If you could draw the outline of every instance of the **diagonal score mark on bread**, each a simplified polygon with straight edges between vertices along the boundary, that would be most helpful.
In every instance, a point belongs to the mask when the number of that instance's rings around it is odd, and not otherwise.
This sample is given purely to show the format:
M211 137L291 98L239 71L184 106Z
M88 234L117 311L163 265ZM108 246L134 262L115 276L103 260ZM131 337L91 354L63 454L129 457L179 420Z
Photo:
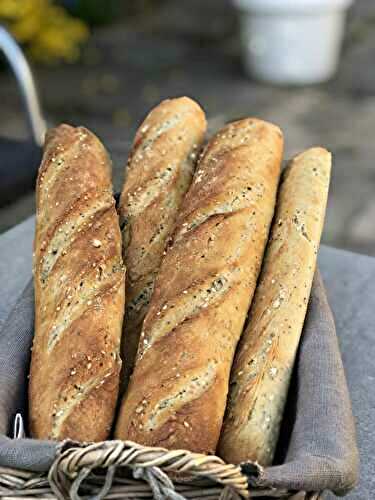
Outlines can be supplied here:
M128 203L127 201L128 216L131 217L137 216L157 198L161 189L166 189L172 178L176 175L176 171L178 167L177 163L171 162L166 169L163 165L151 180L147 178L147 186L141 186L134 192L128 194Z
M176 126L181 121L181 114L176 113L169 118L164 119L161 123L157 123L151 127L148 123L143 125L138 133L130 158L133 162L142 161L144 155L149 156L153 155L153 147L158 140L160 140L161 136ZM155 109L149 113L148 117L151 118L155 113Z
M38 194L40 206L48 207L50 195L49 192L61 175L63 170L69 170L70 160L74 159L78 159L80 154L82 154L82 141L87 137L85 132L81 132L73 137L71 147L67 150L63 149L60 145L56 144L55 148L53 143L49 145L49 150L45 152L39 171L39 184L41 187ZM52 164L53 168L48 166Z
M69 134L68 130L68 126L62 124L61 129L64 135L64 142L59 142L61 135L54 129L47 134L46 145L41 165L39 169L36 194L37 198L37 207L41 224L41 234L50 225L54 226L55 220L55 207L63 206L63 200L56 201L54 189L59 184L62 177L66 183L70 182L73 193L78 179L69 173L73 164L86 161L90 159L100 163L101 168L109 172L109 159L107 153L99 140L84 127L76 127L74 134ZM82 181L82 184L78 186L79 192L76 202L85 196L85 191L90 191L90 185L84 186ZM96 158L92 157L91 151L92 147L96 148L98 154ZM97 190L99 186L91 184ZM73 196L67 196L69 200ZM84 169L81 174L85 175ZM74 191L78 194L78 190Z
M90 201L84 200L78 200L78 203L73 204L70 212L66 213L63 218L59 219L56 223L52 233L48 242L44 240L43 249L44 254L40 262L40 278L43 285L45 284L52 269L60 257L66 255L77 237L90 227L93 219L114 206L113 194L108 191L100 193L87 193L91 196L84 195ZM77 211L79 211L79 217L75 216Z
M73 386L74 392L69 397L62 397L62 404L60 400L59 408L52 413L53 421L50 437L52 439L58 439L61 434L62 427L69 416L81 402L90 397L90 393L94 390L104 385L107 378L112 376L113 372L110 371L106 373L100 373L91 379L85 384Z
M110 272L103 275L99 278L98 274L95 270L92 274L86 274L86 279L81 281L82 285L80 285L74 290L69 291L68 298L64 297L57 307L59 311L55 317L51 326L47 342L47 351L51 352L64 333L81 316L83 308L101 307L102 298L105 294L110 293L122 286L123 282L121 274L122 266L120 261L117 261ZM92 286L92 282L96 279L101 284Z
M182 375L177 373L180 382L174 385L170 395L156 404L149 412L144 427L145 431L150 431L166 423L170 418L171 409L176 413L187 404L193 400L199 399L202 394L211 386L214 381L216 376L215 363L210 361L202 370L199 375L192 373L186 372ZM137 414L142 414L145 410L145 405L141 405L135 410Z
M149 332L147 340L143 331L141 334L140 343L138 354L138 359L141 359L147 350L156 342L169 333L174 330L182 323L193 318L200 312L202 308L207 308L217 303L230 287L230 281L232 277L232 273L227 273L223 272L209 278L195 285L195 284L184 290L178 301L179 308L174 310L175 306L173 300L162 306L161 310L156 313L156 318Z

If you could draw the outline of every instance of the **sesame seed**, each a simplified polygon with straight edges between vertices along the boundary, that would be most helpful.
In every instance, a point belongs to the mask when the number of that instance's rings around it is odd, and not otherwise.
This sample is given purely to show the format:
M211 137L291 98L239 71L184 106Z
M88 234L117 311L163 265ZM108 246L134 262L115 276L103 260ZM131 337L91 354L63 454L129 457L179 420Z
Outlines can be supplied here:
M276 376L277 372L278 372L277 368L273 367L271 367L269 371L271 376L272 377Z
M101 245L102 244L100 240L96 239L95 238L92 242L92 243L95 248L99 248Z

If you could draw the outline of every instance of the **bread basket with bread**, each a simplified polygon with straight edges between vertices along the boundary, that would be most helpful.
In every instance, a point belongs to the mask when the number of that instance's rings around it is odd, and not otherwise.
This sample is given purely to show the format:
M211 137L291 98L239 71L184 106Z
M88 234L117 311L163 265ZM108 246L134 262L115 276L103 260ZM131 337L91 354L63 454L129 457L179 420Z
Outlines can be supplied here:
M230 122L206 142L206 117L200 106L188 97L166 100L152 110L138 129L128 160L123 188L117 205L112 192L110 159L100 140L86 128L62 125L48 132L37 182L33 279L10 314L0 336L0 345L14 346L0 370L0 468L0 498L116 499L125 498L187 499L294 498L316 500L326 488L341 494L352 488L356 477L356 448L350 404L330 310L316 264L326 207L331 167L331 153L318 146L296 155L283 170L283 135L278 126L253 117ZM331 439L339 417L345 431L338 444ZM9 435L17 414L13 440Z

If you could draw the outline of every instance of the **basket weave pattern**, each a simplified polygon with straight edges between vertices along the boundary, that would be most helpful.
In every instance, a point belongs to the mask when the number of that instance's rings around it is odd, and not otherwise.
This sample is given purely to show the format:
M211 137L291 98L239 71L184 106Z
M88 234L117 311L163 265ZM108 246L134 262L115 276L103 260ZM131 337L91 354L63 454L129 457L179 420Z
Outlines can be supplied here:
M162 448L151 448L127 441L107 441L84 446L71 446L61 450L49 471L48 475L12 469L0 468L0 497L4 500L46 498L62 500L69 499L75 500L88 499L92 500L109 499L154 499L159 500L168 499L172 500L201 499L239 500L243 498L279 498L301 500L318 500L319 494L292 493L279 490L263 490L248 488L248 479L242 472L239 466L225 464L220 458L193 453L183 450L169 451Z

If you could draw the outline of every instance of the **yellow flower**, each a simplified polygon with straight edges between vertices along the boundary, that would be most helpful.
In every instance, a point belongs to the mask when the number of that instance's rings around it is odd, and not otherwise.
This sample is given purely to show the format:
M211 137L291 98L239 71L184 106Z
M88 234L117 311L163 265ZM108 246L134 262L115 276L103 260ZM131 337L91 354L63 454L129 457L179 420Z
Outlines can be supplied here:
M20 43L25 44L29 53L36 59L50 63L60 60L73 61L79 58L80 46L87 38L89 34L87 26L81 21L70 16L63 8L56 5L50 0L0 0L0 18Z
M4 18L12 19L13 18L15 19L24 16L28 11L34 7L36 2L31 0L31 1L7 0L0 0L0 16Z

